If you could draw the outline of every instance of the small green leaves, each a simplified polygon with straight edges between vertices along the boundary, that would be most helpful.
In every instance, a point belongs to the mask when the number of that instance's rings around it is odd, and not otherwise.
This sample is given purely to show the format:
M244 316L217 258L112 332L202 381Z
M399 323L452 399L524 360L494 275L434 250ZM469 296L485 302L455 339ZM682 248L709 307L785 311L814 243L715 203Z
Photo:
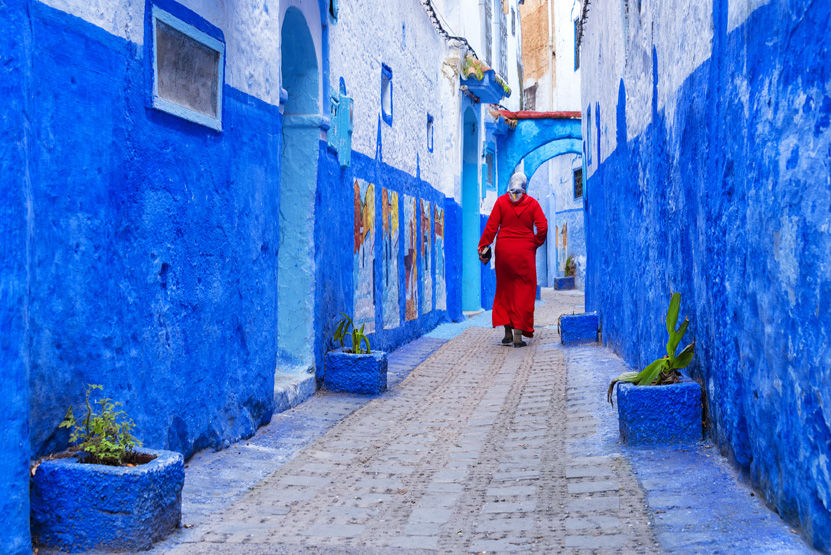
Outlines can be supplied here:
M103 386L90 384L87 389L85 406L88 411L80 424L76 421L71 406L67 411L66 416L58 428L73 428L69 440L79 450L87 454L86 462L114 465L119 465L123 463L125 457L142 444L131 434L136 425L129 419L124 411L115 409L123 404L107 398L99 399L93 403L99 408L95 411L90 401L91 393L96 390L103 390Z

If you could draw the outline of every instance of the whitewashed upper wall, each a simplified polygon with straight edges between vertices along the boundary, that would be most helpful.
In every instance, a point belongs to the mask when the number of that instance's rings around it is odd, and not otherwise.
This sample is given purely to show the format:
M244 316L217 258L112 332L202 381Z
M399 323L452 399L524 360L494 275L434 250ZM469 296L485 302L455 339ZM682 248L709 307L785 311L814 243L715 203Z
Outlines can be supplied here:
M458 92L453 73L446 75L442 70L442 64L450 53L444 40L437 32L418 0L391 0L382 3L374 0L358 0L341 4L337 23L330 26L330 83L335 87L340 77L344 78L348 93L354 100L352 145L354 150L371 157L375 157L379 121L381 113L381 63L389 66L393 73L393 120L391 126L382 121L380 126L383 146L383 162L415 175L418 159L422 178L449 196L454 194L453 174L460 172L456 157L448 158L446 149L457 144ZM434 152L428 152L426 125L428 111L434 118Z
M225 72L227 84L243 92L275 105L279 104L280 36L280 10L276 0L254 0L246 2L215 0L180 0L181 4L223 31L226 42L226 61ZM42 0L45 4L76 16L105 30L110 33L140 45L144 43L144 22L145 0ZM311 0L311 4L316 5L316 0Z
M581 109L585 112L588 106L592 106L594 152L592 164L587 167L589 175L615 148L617 99L620 79L623 78L626 91L626 112L627 136L629 140L642 133L651 122L653 61L651 54L655 48L658 66L657 106L669 122L674 120L678 90L689 76L711 56L713 35L713 0L643 0L639 12L636 1L630 0L628 15L625 0L591 3L581 49L582 91ZM751 13L770 0L731 0L728 4L728 32L744 22ZM601 160L596 155L595 103L601 106ZM674 126L669 126L669 132L674 133ZM584 137L586 121L584 116Z
M575 111L580 111L580 69L575 70L575 36L574 23L571 16L572 3L566 0L554 1L554 26L556 61L555 76L554 99L553 105L548 109L554 110Z

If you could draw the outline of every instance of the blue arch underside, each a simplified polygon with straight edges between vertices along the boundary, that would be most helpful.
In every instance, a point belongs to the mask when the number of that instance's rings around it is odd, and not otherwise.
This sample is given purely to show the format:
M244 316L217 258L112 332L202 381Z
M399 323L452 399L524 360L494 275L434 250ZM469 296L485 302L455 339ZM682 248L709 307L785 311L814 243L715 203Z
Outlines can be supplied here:
M515 129L507 134L497 145L497 189L499 194L505 193L508 181L518 165L528 154L545 145L554 142L573 140L582 141L581 130L581 121L577 119L555 119L535 119L519 120Z
M582 153L582 141L578 139L559 139L546 144L532 151L523 159L524 163L524 171L526 175L530 179L541 165L550 160L558 156L571 153L581 155Z

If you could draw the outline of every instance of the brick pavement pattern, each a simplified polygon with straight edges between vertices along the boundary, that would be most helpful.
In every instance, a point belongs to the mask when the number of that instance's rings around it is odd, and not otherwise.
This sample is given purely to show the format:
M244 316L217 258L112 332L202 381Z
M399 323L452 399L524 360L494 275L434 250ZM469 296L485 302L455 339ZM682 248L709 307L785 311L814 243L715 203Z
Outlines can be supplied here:
M500 346L501 331L472 327L442 345L389 392L354 411L223 510L207 516L168 550L177 553L291 553L300 551L361 553L415 551L464 552L621 552L660 552L650 528L642 494L625 458L616 454L588 454L580 449L585 439L598 431L588 395L598 394L568 380L564 353L555 328L558 314L582 310L583 295L551 295L536 310L538 334L525 349Z

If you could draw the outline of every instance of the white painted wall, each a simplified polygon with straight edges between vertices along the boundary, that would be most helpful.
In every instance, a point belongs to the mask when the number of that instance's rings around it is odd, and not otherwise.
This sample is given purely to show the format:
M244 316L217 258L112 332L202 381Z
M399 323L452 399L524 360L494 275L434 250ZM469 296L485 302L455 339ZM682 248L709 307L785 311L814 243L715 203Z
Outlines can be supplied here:
M275 5L269 10L259 3L244 3L231 0L180 0L181 4L222 30L226 41L226 53L225 82L236 89L274 105L279 104L280 38L280 12ZM145 0L43 0L44 4L71 14L97 26L112 34L140 45L144 45L144 22ZM308 4L317 12L317 0L302 0L303 4ZM292 0L295 5L301 0ZM317 36L318 52L320 40Z
M713 0L642 0L640 12L636 0L629 0L629 13L624 8L626 0L610 0L606 2L592 2L586 22L581 50L583 76L581 105L584 112L591 103L593 113L597 103L601 107L601 158L596 157L596 141L593 146L592 164L587 168L589 176L616 147L616 109L620 79L623 78L627 98L626 111L627 137L631 139L641 134L651 122L652 99L653 47L657 54L658 72L661 77L657 87L657 109L664 112L668 122L674 119L678 90L687 78L711 55L713 35ZM767 4L770 0L735 0L728 3L728 32L744 22L755 9ZM670 133L675 131L674 125L669 127ZM586 133L584 117L584 138Z
M449 77L442 70L442 62L451 54L444 40L436 31L418 0L392 0L382 3L371 0L358 0L350 2L341 2L338 22L330 26L330 81L334 87L341 76L345 79L348 94L354 99L353 118L353 149L371 157L375 156L381 105L381 63L389 66L393 73L393 125L380 121L384 162L414 175L419 164L422 178L449 196L453 194L453 172L458 173L457 157L448 152L448 145L457 143L458 108L454 100L458 93L455 74L451 72ZM428 111L434 118L434 151L428 153L426 124Z

